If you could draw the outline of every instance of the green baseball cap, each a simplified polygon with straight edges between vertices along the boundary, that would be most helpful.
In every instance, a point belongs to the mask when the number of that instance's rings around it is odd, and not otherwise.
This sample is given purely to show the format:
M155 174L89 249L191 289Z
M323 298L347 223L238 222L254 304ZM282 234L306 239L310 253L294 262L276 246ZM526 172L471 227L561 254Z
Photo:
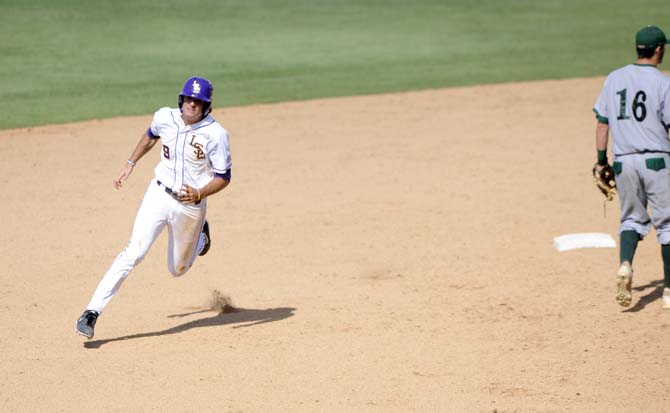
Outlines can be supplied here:
M639 49L648 49L652 48L654 49L658 46L662 44L668 44L668 40L662 30L656 26L646 26L637 32L636 37L636 47Z

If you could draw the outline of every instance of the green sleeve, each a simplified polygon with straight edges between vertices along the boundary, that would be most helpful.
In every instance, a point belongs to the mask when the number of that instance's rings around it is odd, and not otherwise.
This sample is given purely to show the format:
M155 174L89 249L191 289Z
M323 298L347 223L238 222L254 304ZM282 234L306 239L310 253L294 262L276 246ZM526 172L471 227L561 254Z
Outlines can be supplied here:
M604 117L599 114L595 108L593 110L599 123L608 124L608 118Z

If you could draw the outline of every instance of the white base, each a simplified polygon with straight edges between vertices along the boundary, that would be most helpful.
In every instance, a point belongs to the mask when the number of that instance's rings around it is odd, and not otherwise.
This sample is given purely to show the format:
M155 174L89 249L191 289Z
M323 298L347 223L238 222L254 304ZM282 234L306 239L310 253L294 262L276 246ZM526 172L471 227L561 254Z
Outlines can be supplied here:
M560 236L554 238L554 246L559 252L582 248L616 248L616 241L608 234L604 233L576 233L574 234L568 234Z

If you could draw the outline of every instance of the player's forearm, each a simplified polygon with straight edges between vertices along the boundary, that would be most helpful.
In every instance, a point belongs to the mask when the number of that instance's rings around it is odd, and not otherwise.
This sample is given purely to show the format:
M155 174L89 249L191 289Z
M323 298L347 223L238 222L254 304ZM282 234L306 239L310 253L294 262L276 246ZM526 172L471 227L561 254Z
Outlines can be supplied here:
M602 151L607 149L609 132L609 128L608 124L598 122L596 128L596 149Z
M200 189L200 194L201 198L213 195L227 187L229 183L229 181L219 177L215 177L206 185Z
M152 149L158 140L158 139L154 138L150 138L145 132L141 138L133 152L130 157L129 160L133 165L139 161L142 157Z
M607 154L607 149L609 132L609 128L608 124L598 122L596 128L596 140L597 158L597 162L598 168L608 165Z

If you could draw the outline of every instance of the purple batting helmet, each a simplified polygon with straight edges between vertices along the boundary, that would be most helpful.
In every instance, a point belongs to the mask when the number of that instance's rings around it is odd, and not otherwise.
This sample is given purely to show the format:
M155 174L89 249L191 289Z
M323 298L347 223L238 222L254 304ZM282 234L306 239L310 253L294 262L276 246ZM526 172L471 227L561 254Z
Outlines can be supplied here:
M211 105L213 93L213 85L208 79L201 77L191 77L186 80L178 97L178 103L180 110L185 96L191 97L205 102L203 109L203 115L207 115L211 110Z

